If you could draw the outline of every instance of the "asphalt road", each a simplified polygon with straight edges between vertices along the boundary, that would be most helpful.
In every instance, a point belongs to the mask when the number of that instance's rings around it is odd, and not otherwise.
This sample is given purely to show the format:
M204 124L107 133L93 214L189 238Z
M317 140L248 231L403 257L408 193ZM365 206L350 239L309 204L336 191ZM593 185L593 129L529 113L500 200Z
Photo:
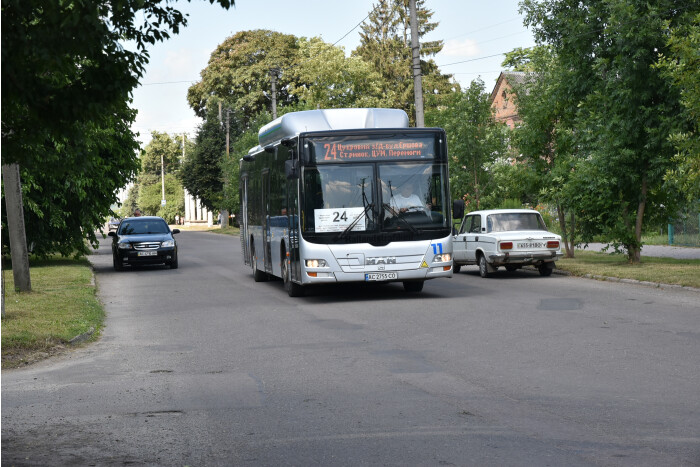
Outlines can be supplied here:
M315 290L307 298L289 299L280 282L254 283L250 271L242 265L238 238L203 232L180 233L180 270L150 268L114 273L107 243L92 257L99 293L108 315L100 341L66 355L25 369L2 371L2 465L145 465L184 466L273 465L664 466L700 466L700 294L693 291L604 282L558 275L544 278L529 270L482 280L473 266L452 278L427 282L422 294L406 295L400 285L331 287Z

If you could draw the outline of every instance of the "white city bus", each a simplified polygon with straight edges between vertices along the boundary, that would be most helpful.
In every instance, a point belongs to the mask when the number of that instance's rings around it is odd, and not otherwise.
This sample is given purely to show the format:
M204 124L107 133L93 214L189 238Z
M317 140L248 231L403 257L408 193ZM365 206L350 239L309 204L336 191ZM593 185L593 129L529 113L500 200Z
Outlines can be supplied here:
M333 109L296 112L283 115L259 130L259 145L249 151L240 162L241 236L245 264L251 265L255 282L267 280L272 276L282 278L289 296L302 296L307 286L352 281L377 282L402 282L406 292L420 292L425 280L452 276L452 244L446 137L444 130L436 128L410 128L405 111L392 109ZM393 199L405 190L411 184L416 206L399 207Z

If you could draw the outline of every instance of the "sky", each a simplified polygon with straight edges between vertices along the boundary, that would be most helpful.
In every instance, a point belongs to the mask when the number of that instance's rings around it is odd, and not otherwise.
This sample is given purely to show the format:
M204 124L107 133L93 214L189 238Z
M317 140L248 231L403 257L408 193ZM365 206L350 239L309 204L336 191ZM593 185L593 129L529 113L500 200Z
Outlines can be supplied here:
M360 44L360 25L378 0L235 0L236 6L226 10L205 0L192 0L192 4L180 1L174 6L188 15L188 26L164 42L149 47L150 61L140 86L134 91L133 107L139 112L132 129L140 134L139 139L143 144L149 143L151 131L179 134L186 133L193 138L201 121L187 104L187 88L200 79L200 72L206 67L211 54L224 40L240 31L259 29L267 29L302 37L321 37L325 42L343 47L347 55ZM518 47L529 47L534 45L532 34L523 24L523 19L519 12L519 0L426 0L425 6L433 12L432 21L440 23L437 28L425 36L423 40L444 40L444 49L432 58L443 73L450 73L465 88L473 79L481 78L487 91L492 90L502 68L503 54Z

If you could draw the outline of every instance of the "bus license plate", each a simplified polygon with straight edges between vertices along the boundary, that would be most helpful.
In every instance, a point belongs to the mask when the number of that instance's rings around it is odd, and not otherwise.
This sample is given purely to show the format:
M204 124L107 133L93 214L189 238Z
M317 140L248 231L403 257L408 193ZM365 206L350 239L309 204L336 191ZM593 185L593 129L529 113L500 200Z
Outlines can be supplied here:
M157 256L157 252L155 251L140 251L139 253L138 251L138 256Z
M381 281L397 279L398 277L397 272L390 272L386 273L365 273L365 281Z

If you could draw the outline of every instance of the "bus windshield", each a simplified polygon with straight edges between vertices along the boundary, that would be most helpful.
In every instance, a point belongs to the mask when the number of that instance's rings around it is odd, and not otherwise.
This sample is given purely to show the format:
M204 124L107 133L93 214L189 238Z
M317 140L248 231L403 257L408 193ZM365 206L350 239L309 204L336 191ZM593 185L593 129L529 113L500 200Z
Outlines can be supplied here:
M308 238L324 238L323 243L331 243L336 240L363 242L364 236L382 233L408 233L414 238L429 238L449 228L448 222L446 182L446 165L440 164L408 161L401 163L384 162L353 164L328 164L304 167L303 176L304 197L301 232Z

